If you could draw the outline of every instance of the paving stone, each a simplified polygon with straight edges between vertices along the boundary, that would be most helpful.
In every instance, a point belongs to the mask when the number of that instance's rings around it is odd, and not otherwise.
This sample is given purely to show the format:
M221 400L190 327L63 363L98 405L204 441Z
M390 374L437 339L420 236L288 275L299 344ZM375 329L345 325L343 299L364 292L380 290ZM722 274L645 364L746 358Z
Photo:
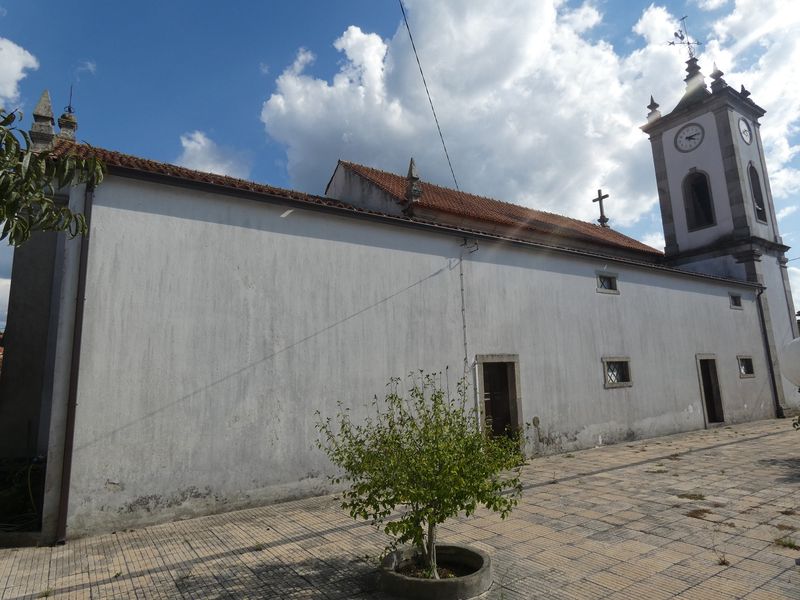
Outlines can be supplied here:
M775 545L777 537L800 538L800 516L780 512L800 509L794 477L797 437L786 421L767 421L574 452L574 460L555 455L531 460L523 469L524 494L517 509L505 520L487 510L449 522L440 529L440 541L464 543L488 551L494 558L495 584L481 599L608 598L619 600L745 598L753 600L800 597L799 551ZM321 497L81 539L55 548L0 549L0 599L19 599L43 594L55 598L304 598L391 600L376 589L375 560L388 541L368 523L351 521L332 497ZM702 501L677 497L681 493L703 494ZM692 519L685 513L699 508L709 512ZM721 556L730 564L719 565Z

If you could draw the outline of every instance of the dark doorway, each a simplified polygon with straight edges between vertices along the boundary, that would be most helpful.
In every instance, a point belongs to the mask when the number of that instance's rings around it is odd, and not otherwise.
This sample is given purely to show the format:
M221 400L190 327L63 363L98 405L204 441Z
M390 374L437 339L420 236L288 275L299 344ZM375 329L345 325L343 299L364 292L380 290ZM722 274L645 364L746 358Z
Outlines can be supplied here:
M705 403L707 417L709 423L720 423L724 422L724 417L723 412L715 359L700 359L699 364L703 395Z
M503 435L517 428L516 401L516 384L514 362L485 362L482 364L483 370L483 393L485 422L494 435Z

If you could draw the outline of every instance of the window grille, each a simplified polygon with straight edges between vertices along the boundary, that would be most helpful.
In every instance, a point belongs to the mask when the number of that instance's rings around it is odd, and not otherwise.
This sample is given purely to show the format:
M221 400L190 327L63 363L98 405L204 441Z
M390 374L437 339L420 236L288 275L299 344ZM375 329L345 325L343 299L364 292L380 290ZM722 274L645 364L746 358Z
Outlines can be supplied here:
M633 385L631 376L630 363L629 359L613 357L613 358L603 358L604 374L604 385L606 388L625 387Z
M597 291L602 293L619 294L617 282L617 275L612 273L602 272L597 272Z

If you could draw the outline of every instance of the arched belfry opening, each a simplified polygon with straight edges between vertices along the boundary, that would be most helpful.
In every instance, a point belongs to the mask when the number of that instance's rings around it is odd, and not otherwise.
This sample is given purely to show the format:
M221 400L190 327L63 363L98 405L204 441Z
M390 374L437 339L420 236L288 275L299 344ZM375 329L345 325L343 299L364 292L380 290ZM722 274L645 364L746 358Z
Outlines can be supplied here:
M685 178L683 184L683 193L687 222L687 226L690 231L711 226L716 223L713 203L708 176L704 173L699 171L692 171Z
M763 195L759 176L755 166L751 163L748 168L749 178L754 205L755 212L757 220L766 223L767 221L767 214Z

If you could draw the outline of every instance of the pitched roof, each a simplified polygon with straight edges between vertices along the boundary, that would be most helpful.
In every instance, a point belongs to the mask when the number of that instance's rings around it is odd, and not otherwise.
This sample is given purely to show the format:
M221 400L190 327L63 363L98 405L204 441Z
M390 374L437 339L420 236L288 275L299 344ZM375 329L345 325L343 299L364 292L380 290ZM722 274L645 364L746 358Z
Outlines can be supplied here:
M577 239L641 253L641 258L649 261L662 255L659 251L610 229L562 216L457 191L423 182L423 192L420 204L457 215L519 228L521 223L528 230L552 234L565 240ZM318 196L227 176L200 171L62 139L57 139L54 154L72 153L83 158L94 156L102 160L107 167L124 171L172 178L249 193L260 194L358 213L387 216L381 213L327 197ZM345 166L356 171L398 199L404 199L406 180L401 176L356 164L340 161ZM423 219L402 217L401 220L437 225ZM473 231L477 228L449 225L465 231ZM516 239L517 235L507 235L508 239Z
M53 153L57 155L71 153L81 158L97 157L108 167L155 175L159 175L234 189L241 191L263 194L290 199L348 208L354 208L337 201L282 188L217 174L195 170L163 162L138 157L85 144L58 139Z
M551 213L456 190L421 181L422 195L413 205L421 208L430 209L458 217L485 222L541 234L644 253L655 257L662 256L661 252L610 228ZM340 161L341 165L369 181L393 197L398 203L405 204L407 179L403 176L345 161Z

